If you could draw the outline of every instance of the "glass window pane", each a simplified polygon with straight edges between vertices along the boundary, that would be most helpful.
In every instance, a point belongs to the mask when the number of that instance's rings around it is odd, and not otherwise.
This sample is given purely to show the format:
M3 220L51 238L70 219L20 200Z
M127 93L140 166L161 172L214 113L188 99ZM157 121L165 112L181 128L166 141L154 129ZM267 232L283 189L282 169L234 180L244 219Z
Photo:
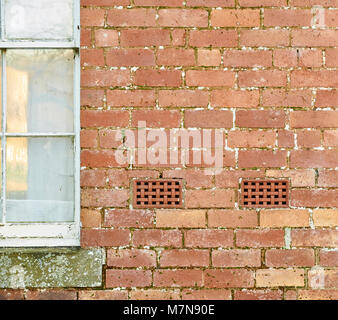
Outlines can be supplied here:
M28 132L32 133L41 132L73 132L74 127L73 110L73 88L74 66L74 54L73 50L53 49L40 50L24 49L16 49L12 50L7 50L6 58L7 66L7 132Z
M7 222L69 222L74 220L74 150L72 138L56 138L7 138L7 166L6 170L7 174L7 185L6 216Z
M59 0L55 1L45 0L5 0L5 39L20 39L59 40L68 40L72 39L73 31L73 0Z

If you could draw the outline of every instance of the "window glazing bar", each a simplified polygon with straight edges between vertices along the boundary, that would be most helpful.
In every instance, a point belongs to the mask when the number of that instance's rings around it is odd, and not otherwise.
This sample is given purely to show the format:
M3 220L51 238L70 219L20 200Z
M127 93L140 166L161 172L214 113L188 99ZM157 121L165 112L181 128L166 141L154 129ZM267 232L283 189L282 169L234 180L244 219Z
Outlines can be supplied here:
M1 155L2 165L2 223L5 224L6 220L6 140L5 136L6 124L6 117L7 97L7 93L6 58L6 50L2 50L2 73L1 78L2 76L1 86L2 96L1 94L2 100L2 137L1 141L2 151Z

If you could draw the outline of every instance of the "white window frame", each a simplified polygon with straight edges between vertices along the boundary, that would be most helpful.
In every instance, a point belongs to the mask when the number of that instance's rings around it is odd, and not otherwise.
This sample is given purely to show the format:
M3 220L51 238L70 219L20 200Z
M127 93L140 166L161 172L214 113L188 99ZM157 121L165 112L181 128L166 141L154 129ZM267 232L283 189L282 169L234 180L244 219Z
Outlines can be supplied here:
M73 41L54 41L14 40L4 41L4 19L2 19L1 30L0 48L2 51L2 79L1 83L2 97L2 130L0 133L2 152L2 197L3 201L2 206L2 221L0 218L0 247L45 247L76 246L80 246L80 56L80 0L73 0ZM74 141L74 222L60 223L6 223L6 137L61 137L73 137ZM74 132L70 133L6 133L6 109L7 105L6 76L6 49L74 49ZM1 6L1 17L4 17L4 0L0 0Z

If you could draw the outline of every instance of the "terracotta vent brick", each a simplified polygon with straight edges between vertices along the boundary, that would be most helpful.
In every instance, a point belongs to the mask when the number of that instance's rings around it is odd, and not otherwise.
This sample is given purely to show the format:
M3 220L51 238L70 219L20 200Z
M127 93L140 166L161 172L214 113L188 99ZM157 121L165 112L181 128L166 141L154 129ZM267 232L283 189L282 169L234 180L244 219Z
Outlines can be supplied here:
M261 207L266 208L289 207L289 180L243 180L241 190L241 203L243 207Z
M133 200L133 208L182 208L182 181L177 179L167 179L165 180L133 180L133 189L134 193Z

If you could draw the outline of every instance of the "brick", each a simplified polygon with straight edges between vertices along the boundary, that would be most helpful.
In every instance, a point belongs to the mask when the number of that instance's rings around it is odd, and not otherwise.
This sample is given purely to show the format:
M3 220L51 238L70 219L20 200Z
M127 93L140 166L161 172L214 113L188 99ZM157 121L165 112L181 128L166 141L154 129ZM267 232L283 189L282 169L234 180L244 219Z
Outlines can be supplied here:
M262 171L257 170L257 171L253 170L237 171L222 170L220 173L216 174L215 179L216 188L217 187L226 188L228 187L239 188L239 179L242 178L261 178L265 177L265 173Z
M159 49L157 52L157 65L174 66L191 66L195 65L195 54L193 49L171 48L168 48L164 49Z
M324 11L325 19L325 27L330 27L335 28L337 27L338 11L336 10L326 10ZM319 24L320 26L320 21L322 12L321 11L317 11L317 13L316 13L318 17L316 18L319 20Z
M202 286L203 272L202 270L186 269L184 270L156 270L154 273L154 287L187 287Z
M104 20L105 10L101 9L83 8L82 7L80 17L81 17L80 21L81 27L91 26L104 26Z
M338 127L338 111L330 111L324 110L326 111L295 111L290 113L290 126L293 128L334 128Z
M182 300L232 300L231 294L231 290L221 289L199 289L195 290L191 289L183 289L182 294Z
M137 6L163 6L172 7L170 6L177 7L182 7L183 5L183 1L181 0L172 0L169 2L165 0L134 0L134 4Z
M267 247L284 247L284 230L278 229L272 229L248 230L241 229L236 231L236 242L238 247L250 247L254 248Z
M127 270L107 269L106 272L106 288L123 287L146 287L151 285L152 279L152 271L136 270Z
M315 186L315 171L311 169L300 169L294 170L290 169L292 170L268 170L266 171L266 175L267 177L278 178L290 178L292 187L311 187Z
M319 170L318 185L318 186L329 187L338 187L338 171L334 170L324 170L326 171L321 170L320 172Z
M86 46L91 46L92 37L91 36L91 30L89 29L82 29L80 32L80 43L81 47Z
M130 74L130 70L102 70L89 69L81 71L81 86L90 87L101 87L122 86L127 86L131 84Z
M160 9L158 12L159 17L158 20L158 25L166 27L193 27L197 26L202 27L208 27L208 13L206 10L198 9Z
M129 121L129 114L127 111L111 110L81 110L81 127L112 127L110 126L120 127L127 126Z
M314 269L313 269L308 271L308 277L309 287L314 289L335 288L337 287L338 279L338 275L337 270Z
M231 128L233 120L233 115L231 111L223 110L186 110L184 116L184 123L186 128L191 128L195 127L200 128Z
M167 170L163 172L163 177L166 178L180 178L185 179L186 187L189 188L208 188L212 187L212 176L206 174L203 170L193 169L188 169L186 170Z
M111 26L118 27L116 26L127 27L133 26L142 27L150 27L156 25L156 11L153 9L136 8L132 9L111 9L107 11L107 24Z
M282 30L268 29L266 30L242 30L240 37L240 45L243 46L259 47L262 46L269 47L288 46L289 42L289 30Z
M172 39L171 44L174 46L184 46L186 43L186 39L187 33L185 29L173 29L171 33L171 37Z
M338 251L336 250L321 249L319 253L319 264L322 266L334 267L338 266Z
M316 147L320 147L321 145L321 132L317 130L310 130L312 131L307 130L305 131L298 131L297 134L297 143L299 147L311 148Z
M294 132L287 130L278 130L278 136L277 138L278 142L278 146L282 148L293 148L295 145L295 136Z
M315 105L319 107L325 107L338 106L338 102L337 104L338 98L338 90L319 90L318 89L317 94Z
M233 7L234 5L234 0L222 0L221 2L218 0L187 0L186 3L187 6L207 7Z
M238 210L208 210L208 226L211 227L237 228L245 228L256 227L258 224L257 214L256 211Z
M313 249L297 249L287 250L275 249L271 249L266 251L265 256L265 263L267 267L285 267L283 268L292 267L307 267L314 266L315 262L315 257Z
M290 167L294 168L298 167L307 168L315 168L313 167L322 168L334 168L338 166L338 151L334 150L292 150L291 153L290 163Z
M309 227L310 214L308 210L301 210L262 210L260 213L260 227L270 227L274 228L283 227Z
M153 51L148 49L139 49L133 48L131 49L109 49L106 53L106 62L108 66L119 66L117 67L126 66L155 66L155 56Z
M173 249L170 250L165 250L160 252L159 263L160 267L201 267L209 265L209 250L199 250Z
M284 296L284 300L297 300L297 291L295 290L285 290Z
M272 66L272 55L271 51L261 50L225 50L223 58L223 62L224 66L235 67L267 67Z
M338 35L338 30L316 30L309 29L305 30L293 30L291 36L291 42L292 46L313 47L319 47L338 46L338 40L337 33Z
M237 131L230 131L228 134L228 146L231 148L251 148L255 147L259 148L264 147L273 147L275 143L275 132L269 131L241 131L235 130Z
M202 66L219 66L221 63L221 54L219 50L217 49L199 49L197 55L198 53L197 60L197 65Z
M334 207L338 206L338 190L306 190L301 189L297 190L293 190L291 193L291 206L312 207Z
M338 210L336 209L318 209L313 211L313 221L315 226L318 227L334 227L338 226Z
M204 271L204 283L206 288L225 288L238 287L249 288L254 286L254 275L253 271L242 269L223 269L219 270L215 269L208 269Z
M258 107L259 103L259 90L237 90L228 89L224 90L211 90L211 100L210 102L213 107L220 107L241 108L253 108Z
M260 24L260 10L244 9L240 10L224 9L226 10L213 10L211 13L211 21L210 19L211 26L218 27L258 27Z
M121 30L120 40L121 46L126 47L134 47L155 46L164 46L170 44L170 31L162 29L129 29L127 30Z
M94 34L95 40L95 46L98 47L105 47L118 46L119 44L118 30L104 29L97 29Z
M338 87L338 71L334 70L318 70L312 71L306 70L296 70L291 73L291 87Z
M152 128L172 128L179 127L180 125L181 116L179 112L175 110L176 111L170 110L139 110L137 111L133 111L132 116L132 125L136 127L139 121L146 121L146 126Z
M165 107L205 107L208 105L209 95L208 91L196 90L159 90L159 105Z
M99 132L99 143L101 148L116 148L122 145L123 143L123 135L121 130L101 129Z
M129 245L129 230L123 230L101 229L81 229L81 247L101 247L108 246L106 247Z
M81 224L82 228L100 228L101 226L101 213L99 210L81 209Z
M149 86L160 87L164 86L169 87L176 87L180 86L182 81L181 74L181 70L136 70L135 77L134 81L136 85L143 86Z
M325 63L327 67L337 67L338 65L338 50L336 49L326 49L325 54L325 59L326 57Z
M235 203L235 192L232 190L186 190L186 204L187 208L215 208L234 207Z
M270 27L275 26L287 26L291 27L298 26L311 26L312 18L312 14L311 10L301 9L264 9L264 26Z
M81 151L81 165L87 167L92 168L96 168L113 167L122 166L122 164L118 163L116 159L115 158L116 155L114 150L107 149L105 150L87 150L85 149ZM125 167L128 164L124 164Z
M190 33L189 42L190 46L197 47L237 47L238 36L236 30L191 30Z
M102 49L82 49L81 52L81 66L103 66L105 65L103 51Z
M126 6L130 4L130 0L81 0L81 5L84 6L88 5L89 6Z
M136 246L144 246L177 247L182 247L182 235L180 231L176 230L154 230L148 229L150 230L135 230L133 233L133 244Z
M240 110L236 112L236 126L240 127L257 128L280 128L284 127L285 123L285 114L283 111L267 110Z
M232 87L235 82L235 73L231 71L215 70L188 70L186 73L186 82L187 86L192 86L213 87Z
M104 93L104 91L102 90L97 90L81 89L81 106L90 106L94 107L94 106L98 107L103 105Z
M309 229L295 229L291 231L291 238L292 240L291 245L297 247L336 247L338 243L338 230L331 229L313 229L315 230Z
M153 90L107 90L107 105L114 107L146 107L155 106L156 104L155 94Z
M117 209L111 210L106 210L104 217L104 227L115 227L138 228L148 228L154 226L154 215L152 212L144 210L139 210Z
M274 66L281 67L292 67L297 66L298 59L297 58L298 55L297 50L291 49L293 50L285 49L275 49L273 54L274 60Z
M298 290L298 299L301 300L337 300L338 298L338 290Z
M85 207L103 207L101 206L110 207L123 207L127 206L129 198L129 190L121 190L99 189L83 189L81 193L81 205Z
M24 300L24 292L21 290L3 289L1 289L0 292L0 300Z
M165 291L158 289L149 289L145 290L134 290L130 291L130 299L133 300L179 300L180 298L180 292L177 290L165 290Z
M80 290L78 293L78 300L127 300L128 298L128 292L123 290Z
M121 249L117 250L111 249L107 249L107 266L112 267L124 268L147 267L156 267L156 252L151 250L139 249Z
M105 185L106 181L106 174L104 170L82 170L80 174L80 183L82 187L102 187Z
M282 6L286 6L287 4L287 0L260 0L258 4L256 0L239 0L239 5L242 7L264 7L277 6L275 7Z
M233 247L233 242L234 234L232 230L215 230L211 229L205 230L201 229L201 230L195 229L197 230L187 230L184 235L185 246L188 247L211 248L222 247Z
M80 138L81 148L93 148L97 147L97 139L98 133L97 135L97 130L81 130L80 134Z
M321 67L323 58L322 57L322 51L320 50L305 49L301 49L296 52L298 52L299 66L310 67Z
M188 228L197 228L206 226L206 214L205 210L156 210L156 227L177 228L183 227Z
M254 290L245 290L239 291L241 290L236 290L234 296L234 300L282 300L283 296L283 292L280 290L261 290L258 289Z
M286 86L286 75L285 71L275 70L261 70L257 71L249 70L244 71L239 71L238 75L239 87L275 87Z
M261 251L257 249L241 250L243 249L235 249L231 250L212 250L212 265L215 267L261 267Z
M282 167L286 166L286 151L280 150L276 151L264 150L248 150L244 151L240 150L238 154L238 166L241 168L245 168L268 167Z
M336 7L338 4L337 0L291 0L291 4L294 6L306 7L310 7L314 5L320 5L324 7Z
M77 292L72 290L58 290L49 289L45 290L41 290L27 291L25 294L25 299L28 300L77 300Z
M256 287L266 287L287 286L293 286L300 287L304 286L304 271L297 269L261 269L256 271Z
M338 145L338 131L336 130L326 130L324 131L323 144L324 146L335 147L337 147Z

